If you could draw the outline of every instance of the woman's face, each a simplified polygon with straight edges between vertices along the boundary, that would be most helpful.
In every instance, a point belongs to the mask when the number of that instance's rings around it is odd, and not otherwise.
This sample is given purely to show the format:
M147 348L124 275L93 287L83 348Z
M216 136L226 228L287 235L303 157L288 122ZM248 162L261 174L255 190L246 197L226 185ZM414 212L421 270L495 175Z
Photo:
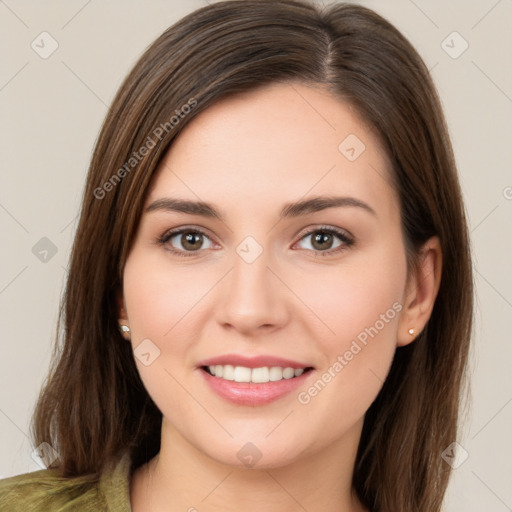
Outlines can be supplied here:
M357 445L364 415L383 385L402 331L401 312L406 296L406 263L398 197L390 184L390 169L378 140L350 106L319 89L299 84L274 84L218 102L192 120L171 147L154 178L124 273L124 307L131 332L136 363L146 389L164 415L164 429L179 435L198 450L220 462L239 465L257 462L260 467L276 467L330 448ZM208 374L206 367L211 366L215 376Z

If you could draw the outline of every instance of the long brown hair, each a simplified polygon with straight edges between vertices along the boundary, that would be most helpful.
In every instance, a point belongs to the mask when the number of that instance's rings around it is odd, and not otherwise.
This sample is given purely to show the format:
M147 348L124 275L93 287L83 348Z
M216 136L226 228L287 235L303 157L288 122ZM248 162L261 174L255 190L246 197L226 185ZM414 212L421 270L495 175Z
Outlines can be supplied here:
M473 283L467 225L452 149L436 89L420 56L395 27L371 10L357 5L338 4L322 7L303 1L236 0L215 3L189 14L163 33L145 52L120 87L102 127L92 158L83 197L81 213L72 251L52 366L34 413L32 432L35 446L47 441L59 452L58 466L67 477L91 473L99 474L109 459L130 448L135 469L159 452L162 416L140 381L131 347L119 334L117 296L122 287L123 268L137 228L148 187L158 164L174 139L196 115L230 93L246 91L271 82L299 82L325 87L335 96L351 104L378 133L393 167L394 183L400 198L403 229L410 253L435 234L440 238L443 255L442 281L431 317L422 334L410 345L398 348L389 374L380 393L366 414L352 482L362 502L374 512L439 512L451 469L441 458L441 453L456 439L461 395L465 381L473 308Z

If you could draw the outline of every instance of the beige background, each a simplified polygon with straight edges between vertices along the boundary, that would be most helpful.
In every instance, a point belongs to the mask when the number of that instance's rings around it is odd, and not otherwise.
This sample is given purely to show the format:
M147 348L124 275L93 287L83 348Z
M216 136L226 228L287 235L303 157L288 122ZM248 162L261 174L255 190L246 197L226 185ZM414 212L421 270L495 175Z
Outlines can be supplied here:
M0 360L0 478L40 468L32 457L27 432L34 402L47 370L60 298L84 180L93 145L109 104L124 75L146 46L181 16L205 4L205 0L175 1L46 1L0 0L0 35L2 59L0 70L1 167L0 180L0 230L2 242L0 276L1 355ZM477 287L477 310L472 365L472 397L470 413L459 441L470 456L455 471L444 509L449 512L512 511L512 443L510 434L512 422L512 346L509 323L512 313L511 237L512 199L512 0L451 1L395 0L359 2L382 13L412 41L431 69L441 95L452 136L470 220ZM32 251L43 236L51 240L57 253L49 252L44 263ZM58 49L45 60L30 47L34 39L40 53L52 48L48 36L37 37L45 30L58 42ZM467 41L468 49L458 56ZM46 37L43 50L40 37Z

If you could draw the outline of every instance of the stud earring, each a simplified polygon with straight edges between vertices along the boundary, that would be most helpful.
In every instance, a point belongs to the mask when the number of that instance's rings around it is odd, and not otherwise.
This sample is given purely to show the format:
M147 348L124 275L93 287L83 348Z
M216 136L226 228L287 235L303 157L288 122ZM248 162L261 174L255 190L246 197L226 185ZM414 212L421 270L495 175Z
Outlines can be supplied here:
M416 333L416 329L412 328L408 330L408 333L412 336L414 336Z
M126 340L130 340L130 336L131 332L129 326L122 324L120 324L119 327L122 335Z

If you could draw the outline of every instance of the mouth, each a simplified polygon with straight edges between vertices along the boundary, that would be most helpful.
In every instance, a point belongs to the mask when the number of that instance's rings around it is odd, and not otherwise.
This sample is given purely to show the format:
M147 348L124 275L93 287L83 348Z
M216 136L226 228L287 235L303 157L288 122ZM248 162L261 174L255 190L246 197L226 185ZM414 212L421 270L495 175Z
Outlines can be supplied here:
M305 386L315 372L315 368L297 361L272 356L262 355L250 357L238 354L226 354L199 362L197 368L208 388L221 398L236 406L262 406L282 398L289 397L301 386Z
M228 364L224 365L219 364L215 365L205 365L200 367L203 371L216 378L239 383L246 383L261 384L286 380L294 379L312 370L314 367L307 367L277 366L264 366L251 368L243 366L236 366Z

